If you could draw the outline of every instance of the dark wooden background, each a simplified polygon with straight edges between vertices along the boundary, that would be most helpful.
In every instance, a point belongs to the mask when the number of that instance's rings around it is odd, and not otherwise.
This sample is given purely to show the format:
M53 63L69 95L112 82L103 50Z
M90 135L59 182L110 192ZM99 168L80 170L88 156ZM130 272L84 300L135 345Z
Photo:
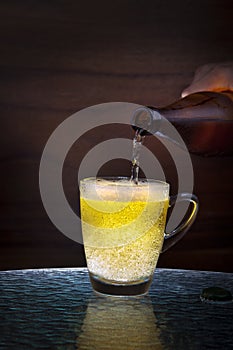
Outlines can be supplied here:
M38 179L39 162L45 143L55 128L71 114L89 106L105 102L118 101L160 106L166 105L179 98L181 92L190 82L197 66L210 62L233 60L233 32L232 28L233 4L231 0L173 1L163 0L119 0L111 2L104 0L94 1L62 0L2 0L0 6L0 104L1 114L0 183L1 187L0 252L0 269L59 266L75 266L86 265L82 246L68 239L53 226L44 210L40 197ZM232 182L233 176L232 157L204 158L192 155L195 177L195 192L200 199L201 209L195 225L182 241L160 257L159 266L208 270L232 271L233 254L232 195ZM75 178L76 162L80 154L95 144L86 145L93 137L83 139L83 145L75 147L75 155L68 157L66 167L67 184L74 197L77 193ZM127 163L111 165L123 173L128 172Z

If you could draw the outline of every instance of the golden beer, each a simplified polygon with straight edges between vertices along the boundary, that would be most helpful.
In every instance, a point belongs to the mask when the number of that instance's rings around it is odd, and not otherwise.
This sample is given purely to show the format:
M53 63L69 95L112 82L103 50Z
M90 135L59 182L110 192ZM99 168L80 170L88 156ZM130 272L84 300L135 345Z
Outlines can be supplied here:
M169 194L169 185L160 181L150 180L146 181L140 180L138 184L126 179L120 179L116 181L90 178L82 181L80 186L81 196L80 200L83 238L88 269L91 276L105 283L117 284L120 285L139 283L143 283L149 279L153 274L163 243Z

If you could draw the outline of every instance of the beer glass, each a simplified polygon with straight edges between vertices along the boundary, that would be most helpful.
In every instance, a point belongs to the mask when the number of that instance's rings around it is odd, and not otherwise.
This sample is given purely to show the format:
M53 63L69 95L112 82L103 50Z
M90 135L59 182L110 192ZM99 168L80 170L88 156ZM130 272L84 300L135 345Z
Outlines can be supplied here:
M94 291L103 294L123 296L147 294L160 253L167 249L183 236L194 221L198 208L198 201L195 196L187 193L180 194L174 198L169 196L169 184L165 182L156 180L140 179L137 184L128 178L115 177L111 178L87 178L80 181L80 203L83 240L88 270ZM169 233L165 233L167 209L177 201L187 201L191 204L191 208L183 221L176 229Z

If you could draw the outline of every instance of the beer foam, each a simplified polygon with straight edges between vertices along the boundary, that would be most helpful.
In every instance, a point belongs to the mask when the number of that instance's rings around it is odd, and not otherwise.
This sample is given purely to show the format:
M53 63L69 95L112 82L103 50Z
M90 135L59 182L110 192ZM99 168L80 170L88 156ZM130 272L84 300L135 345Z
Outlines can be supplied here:
M169 199L169 185L165 182L160 181L151 179L139 179L137 184L133 181L128 178L122 178L88 178L81 180L80 184L80 188L81 196L86 199L96 200L119 201L125 202L132 201L163 201Z

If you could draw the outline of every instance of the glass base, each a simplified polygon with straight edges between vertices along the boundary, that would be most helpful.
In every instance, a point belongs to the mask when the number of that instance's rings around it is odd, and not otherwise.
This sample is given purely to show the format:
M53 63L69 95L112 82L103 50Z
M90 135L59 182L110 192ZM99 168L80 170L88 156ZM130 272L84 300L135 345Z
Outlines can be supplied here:
M101 279L97 276L89 272L90 280L93 288L96 293L104 295L117 296L121 297L123 296L127 297L128 296L140 296L145 295L148 291L152 280L152 276L144 280L141 280L137 282L119 283L114 282L116 281L109 281Z

